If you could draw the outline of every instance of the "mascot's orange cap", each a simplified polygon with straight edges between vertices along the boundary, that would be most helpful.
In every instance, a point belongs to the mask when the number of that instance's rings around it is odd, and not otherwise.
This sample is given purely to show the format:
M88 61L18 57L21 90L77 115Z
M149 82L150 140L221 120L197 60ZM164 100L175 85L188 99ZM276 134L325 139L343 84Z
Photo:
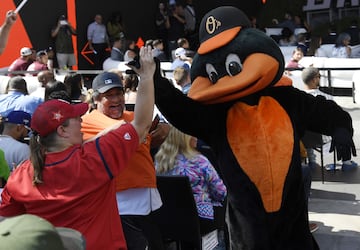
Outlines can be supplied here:
M200 54L204 54L223 46L235 38L235 37L241 29L243 27L250 27L251 25L250 21L244 13L240 10L235 7L229 6L223 6L214 9L207 13L203 18L200 24L199 31L199 36L200 46L197 52Z

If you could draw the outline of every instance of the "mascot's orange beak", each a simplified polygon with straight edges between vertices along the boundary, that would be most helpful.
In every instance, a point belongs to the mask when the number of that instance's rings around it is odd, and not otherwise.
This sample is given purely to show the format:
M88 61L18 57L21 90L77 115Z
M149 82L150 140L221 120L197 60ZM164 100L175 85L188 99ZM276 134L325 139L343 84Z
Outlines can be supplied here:
M267 87L275 77L279 68L279 64L276 59L266 54L260 53L255 53L248 56L244 62L242 71L238 74L234 76L227 75L219 79L216 83L212 83L209 78L200 76L194 79L190 90L188 96L193 99L206 104L222 103L234 100L251 94L259 91Z

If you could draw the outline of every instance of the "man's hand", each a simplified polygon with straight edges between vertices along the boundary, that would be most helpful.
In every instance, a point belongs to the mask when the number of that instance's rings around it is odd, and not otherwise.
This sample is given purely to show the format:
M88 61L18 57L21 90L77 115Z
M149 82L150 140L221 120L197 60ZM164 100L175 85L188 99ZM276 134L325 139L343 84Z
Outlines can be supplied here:
M11 26L16 22L17 18L17 14L15 13L11 10L9 10L6 14L5 25L7 25Z
M15 11L9 10L6 14L5 20L3 24L1 25L0 30L0 55L2 54L5 49L8 39L11 28L15 22L17 18L17 14L13 12Z

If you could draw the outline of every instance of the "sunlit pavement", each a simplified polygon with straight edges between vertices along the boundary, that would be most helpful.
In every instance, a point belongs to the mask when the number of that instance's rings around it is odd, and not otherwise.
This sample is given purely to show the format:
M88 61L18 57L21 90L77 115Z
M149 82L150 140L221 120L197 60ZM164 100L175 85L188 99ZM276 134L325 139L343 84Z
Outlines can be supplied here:
M309 202L309 217L310 221L317 223L320 228L313 234L321 249L330 250L356 250L360 249L360 169L358 168L344 172L340 170L334 171L325 171L325 183L321 182L321 169L319 168L313 170L313 178L311 194ZM351 97L335 97L335 101L346 110L349 112L353 119L354 135L354 140L357 151L357 156L352 159L360 165L360 104L354 104ZM333 154L325 154L325 164L333 163ZM320 165L320 156L317 154L317 161ZM337 162L338 168L341 169L341 162Z

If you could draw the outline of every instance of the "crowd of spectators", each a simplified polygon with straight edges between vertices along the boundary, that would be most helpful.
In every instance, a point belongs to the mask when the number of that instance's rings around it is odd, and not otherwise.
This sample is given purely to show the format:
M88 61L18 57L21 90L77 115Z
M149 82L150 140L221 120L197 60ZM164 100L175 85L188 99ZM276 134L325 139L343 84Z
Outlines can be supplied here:
M273 27L277 28L281 28L281 34L271 34L270 36L281 46L293 46L301 48L303 52L303 56L333 57L340 58L346 58L357 57L357 55L353 54L351 50L353 45L354 46L358 45L360 40L360 31L357 20L353 20L350 25L339 32L333 23L330 23L328 34L318 35L319 32L314 32L308 23L298 15L293 16L289 13L286 13L282 22L275 19L273 19ZM321 46L323 44L329 44L333 45L331 53L326 53Z

